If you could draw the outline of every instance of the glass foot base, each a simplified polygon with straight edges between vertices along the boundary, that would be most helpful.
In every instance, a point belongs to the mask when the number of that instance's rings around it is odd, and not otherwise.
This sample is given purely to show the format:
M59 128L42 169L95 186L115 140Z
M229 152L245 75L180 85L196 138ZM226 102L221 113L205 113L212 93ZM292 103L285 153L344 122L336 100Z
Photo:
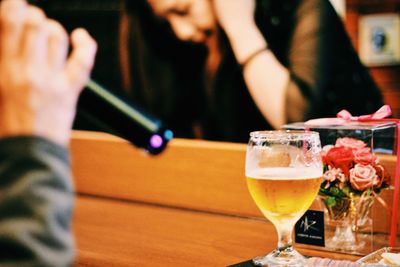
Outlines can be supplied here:
M295 250L291 248L289 248L284 250L280 251L278 249L272 252L265 256L255 257L257 258L253 259L253 263L257 266L274 267L301 267L305 266L306 262L306 258L304 257L299 253Z
M327 240L325 247L329 249L329 250L343 252L355 252L360 251L365 247L365 243L367 243L363 241L353 242L345 240L338 240L334 238Z
M365 245L365 241L361 240L361 235L354 233L351 227L351 223L347 225L343 226L337 226L333 237L329 238L326 242L326 247L332 250L336 251L353 252L361 250ZM356 238L356 234L357 236L359 238Z

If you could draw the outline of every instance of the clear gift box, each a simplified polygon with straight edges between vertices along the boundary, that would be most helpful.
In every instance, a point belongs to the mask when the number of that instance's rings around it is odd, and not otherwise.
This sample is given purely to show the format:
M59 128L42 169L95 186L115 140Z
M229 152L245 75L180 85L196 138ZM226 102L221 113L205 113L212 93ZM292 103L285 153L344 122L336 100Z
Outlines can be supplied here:
M295 123L285 125L283 129L294 130L309 130L319 132L323 150L324 172L319 195L308 212L297 222L295 229L295 238L296 246L302 246L331 251L338 251L351 254L364 255L388 245L392 219L390 210L392 203L394 174L389 177L387 168L380 163L378 154L384 154L395 155L397 146L397 125L395 121L379 120L375 121L349 121L338 124Z

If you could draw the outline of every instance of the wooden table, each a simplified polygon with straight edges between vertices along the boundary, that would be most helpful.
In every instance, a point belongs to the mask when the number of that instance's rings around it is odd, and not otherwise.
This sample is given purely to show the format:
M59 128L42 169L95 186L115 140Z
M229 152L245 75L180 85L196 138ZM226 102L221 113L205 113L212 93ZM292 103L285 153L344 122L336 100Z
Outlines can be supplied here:
M134 148L123 140L103 133L74 132L72 146L73 169L77 193L74 227L77 244L77 266L225 266L247 260L255 256L269 252L275 247L277 238L273 226L263 218L248 194L243 176L244 168L245 145L237 144L177 139L172 142L166 152L158 157L151 157ZM305 249L298 249L304 255L356 260L358 256ZM393 159L388 159L389 167L393 167Z

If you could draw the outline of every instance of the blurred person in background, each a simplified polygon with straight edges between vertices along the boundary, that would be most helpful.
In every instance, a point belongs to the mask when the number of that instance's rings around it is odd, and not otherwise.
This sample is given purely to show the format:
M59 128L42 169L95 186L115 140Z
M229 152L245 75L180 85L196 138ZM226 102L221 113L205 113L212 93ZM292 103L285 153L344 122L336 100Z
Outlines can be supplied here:
M264 129L279 128L282 124L319 117L333 116L344 108L355 114L366 114L374 112L383 104L381 94L365 67L361 63L352 45L342 22L329 2L325 0L132 0L126 0L126 10L121 20L120 31L120 58L122 65L124 90L136 101L170 125L178 137L196 137L223 141L246 142L250 131Z
M84 29L77 29L71 34L72 52L68 58L68 35L58 22L47 19L42 10L27 4L26 0L2 0L0 4L0 266L70 266L74 259L74 244L71 232L71 222L74 195L71 177L68 144L78 96L86 83L93 64L97 44Z

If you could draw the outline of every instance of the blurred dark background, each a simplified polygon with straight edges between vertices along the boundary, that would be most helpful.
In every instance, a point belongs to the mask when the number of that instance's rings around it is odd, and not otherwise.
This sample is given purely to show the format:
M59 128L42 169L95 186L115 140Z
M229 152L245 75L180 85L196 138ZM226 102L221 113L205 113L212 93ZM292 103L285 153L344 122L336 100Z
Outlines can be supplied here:
M118 33L120 14L123 8L123 1L117 0L37 0L32 2L43 8L46 12L47 16L58 20L69 32L78 27L85 27L98 43L98 49L95 66L92 73L92 78L111 90L115 90L120 91L121 83L120 67L118 53Z

